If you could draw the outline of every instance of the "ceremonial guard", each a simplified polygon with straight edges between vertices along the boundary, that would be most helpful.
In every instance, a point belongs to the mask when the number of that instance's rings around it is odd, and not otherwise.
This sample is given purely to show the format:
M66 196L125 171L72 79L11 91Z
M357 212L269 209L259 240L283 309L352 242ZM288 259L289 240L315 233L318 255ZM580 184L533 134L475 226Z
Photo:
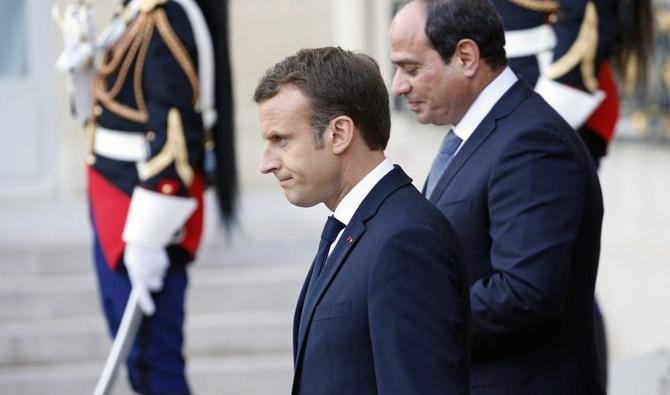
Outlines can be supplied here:
M72 84L72 104L78 117L85 122L89 140L88 172L90 211L94 232L95 259L103 307L112 335L116 335L131 289L139 292L139 307L145 315L127 360L130 381L134 390L142 394L190 394L182 348L187 280L186 265L194 259L201 239L203 224L203 191L208 183L215 185L221 213L228 224L234 211L236 176L233 137L232 95L227 43L227 3L219 0L132 0L123 3L110 24L96 39L93 35L90 7L82 1L69 5L61 19L65 35L65 50L58 62L58 67L69 72Z
M625 19L643 21L649 19L649 0L616 1L608 0L492 0L501 15L505 30L506 50L511 68L525 78L547 102L575 128L583 139L597 167L614 133L619 113L619 100L610 61L613 56L628 48L639 46L632 52L636 54L645 49L639 48L643 40L633 43L627 36L644 36L649 27L635 23L625 23Z

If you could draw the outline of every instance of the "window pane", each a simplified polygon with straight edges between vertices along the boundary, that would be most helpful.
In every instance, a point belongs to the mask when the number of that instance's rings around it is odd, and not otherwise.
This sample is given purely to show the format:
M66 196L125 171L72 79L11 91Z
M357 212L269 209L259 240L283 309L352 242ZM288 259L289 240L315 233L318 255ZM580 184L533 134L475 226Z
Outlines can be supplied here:
M0 78L15 77L21 76L27 74L27 43L26 24L27 20L26 15L26 0L0 0Z

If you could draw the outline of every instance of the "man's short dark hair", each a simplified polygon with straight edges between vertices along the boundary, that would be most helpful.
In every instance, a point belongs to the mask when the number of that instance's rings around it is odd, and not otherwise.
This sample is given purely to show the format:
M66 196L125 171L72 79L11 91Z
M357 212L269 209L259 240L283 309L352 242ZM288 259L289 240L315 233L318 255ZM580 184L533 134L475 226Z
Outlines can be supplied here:
M366 55L344 50L338 47L325 47L312 49L303 49L279 62L268 70L258 83L253 97L255 102L259 103L275 96L283 85L294 85L310 100L312 109L311 124L314 130L317 147L323 147L323 132L332 118L341 115L348 115L359 129L364 140L371 150L385 150L389 138L391 126L388 93L377 63L374 59Z
M496 70L507 65L506 54L504 48L505 43L504 30L499 14L490 0L417 0L426 5L427 15L425 33L432 45L440 55L445 63L449 62L455 51L457 43L463 39L471 39L478 45L480 56L492 69Z

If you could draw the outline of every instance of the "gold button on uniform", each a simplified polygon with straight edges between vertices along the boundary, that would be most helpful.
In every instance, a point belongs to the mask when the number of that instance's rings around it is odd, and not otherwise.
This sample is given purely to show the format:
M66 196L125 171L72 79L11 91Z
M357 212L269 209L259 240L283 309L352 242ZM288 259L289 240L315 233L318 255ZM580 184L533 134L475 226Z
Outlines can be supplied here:
M168 184L164 184L161 188L161 192L165 194L171 194L174 192L174 188L172 185Z

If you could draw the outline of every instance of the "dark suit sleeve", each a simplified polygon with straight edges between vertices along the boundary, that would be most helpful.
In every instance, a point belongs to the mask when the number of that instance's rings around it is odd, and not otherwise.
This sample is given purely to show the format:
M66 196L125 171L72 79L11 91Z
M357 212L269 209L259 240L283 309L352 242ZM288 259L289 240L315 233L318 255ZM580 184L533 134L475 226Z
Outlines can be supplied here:
M586 185L584 164L576 158L574 140L568 141L556 132L553 125L546 125L511 140L494 166L489 182L488 199L492 245L490 255L493 275L475 281L470 287L472 336L473 344L495 346L496 341L545 325L549 325L562 314L570 281L572 253L580 228Z
M465 394L469 385L467 370L467 300L457 268L459 264L454 244L449 244L440 232L427 226L414 224L397 230L384 242L381 251L374 261L368 292L370 330L378 390L379 394Z

